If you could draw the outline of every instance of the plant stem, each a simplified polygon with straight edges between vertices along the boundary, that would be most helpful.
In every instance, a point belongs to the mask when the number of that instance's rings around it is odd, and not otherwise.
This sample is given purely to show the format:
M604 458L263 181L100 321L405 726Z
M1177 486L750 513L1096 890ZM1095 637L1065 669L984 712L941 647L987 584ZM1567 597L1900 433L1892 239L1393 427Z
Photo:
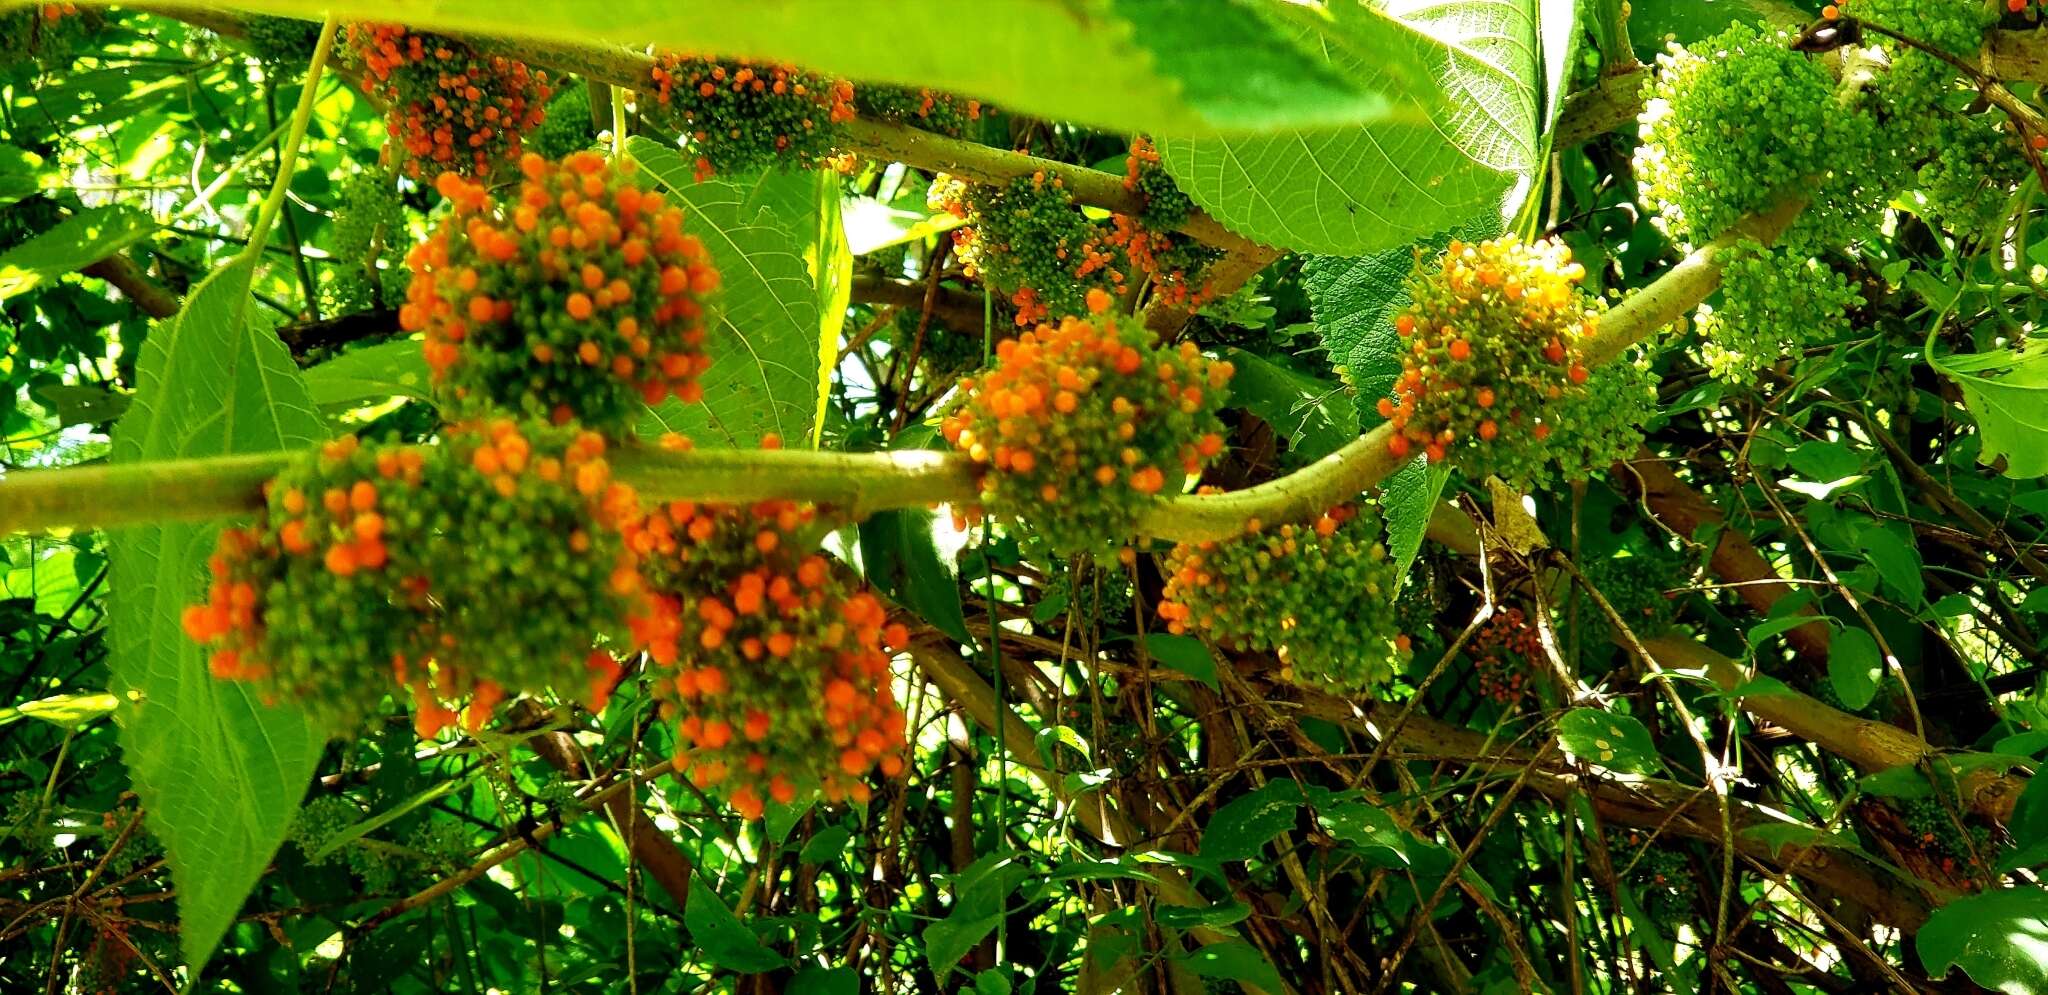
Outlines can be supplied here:
M318 99L318 86L332 48L339 22L337 15L330 13L325 20L303 84L299 100L283 143L279 148L278 174L250 232L248 246L241 255L242 259L255 260L260 258L269 231L283 208L296 167L297 156Z

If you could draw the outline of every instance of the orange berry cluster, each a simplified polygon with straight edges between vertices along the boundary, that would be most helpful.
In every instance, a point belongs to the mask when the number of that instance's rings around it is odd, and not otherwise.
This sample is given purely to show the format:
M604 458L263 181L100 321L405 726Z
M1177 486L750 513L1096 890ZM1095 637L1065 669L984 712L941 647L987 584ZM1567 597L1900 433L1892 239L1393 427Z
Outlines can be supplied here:
M657 107L680 116L682 128L698 157L695 164L699 181L720 173L748 172L786 160L804 169L836 154L842 144L839 126L855 117L854 88L849 81L828 79L787 65L761 64L669 54L661 57L651 72Z
M532 71L522 62L498 56L483 56L456 39L413 31L396 24L360 23L349 25L348 48L367 73L370 92L387 104L387 131L406 155L401 166L414 179L447 169L478 178L488 176L497 165L517 159L523 135L542 124L551 91L545 72Z
M868 801L870 772L894 778L904 772L905 719L891 689L888 651L908 645L907 629L888 622L882 604L869 593L852 591L814 548L814 506L775 499L746 506L675 501L654 505L626 529L627 546L638 556L650 595L645 612L632 620L633 635L654 663L653 690L665 716L676 722L677 770L701 788L719 793L744 819L760 818L766 802L791 803L801 794L821 792L828 801ZM669 438L666 447L687 445Z
M1595 312L1577 285L1585 272L1562 243L1550 240L1529 243L1508 235L1478 243L1452 242L1435 267L1419 266L1408 285L1413 304L1395 320L1395 329L1408 346L1393 398L1380 399L1379 411L1395 428L1388 448L1399 458L1419 450L1439 462L1456 449L1464 469L1478 479L1491 474L1524 486L1540 486L1548 477L1551 455L1545 442L1556 427L1551 412L1584 396L1590 372L1580 357L1579 342L1597 328Z
M1169 473L1196 474L1224 449L1218 412L1227 397L1226 385L1234 370L1229 362L1207 360L1190 341L1175 349L1158 346L1141 324L1119 326L1105 315L1094 321L1070 318L998 343L996 367L978 377L961 380L966 403L942 422L944 438L982 467L982 504L992 512L1029 522L1057 553L1076 553L1128 535L1140 514L1170 482ZM1093 302L1099 311L1108 305L1107 295L1097 290Z
M585 150L555 163L530 154L520 160L522 180L516 194L499 202L482 186L447 172L437 184L454 209L408 259L413 275L400 319L403 329L425 332L424 352L432 377L453 410L509 410L562 423L572 418L609 432L623 432L642 401L652 404L672 394L688 402L702 397L698 378L711 362L704 352L708 298L720 279L701 240L683 231L683 211L637 185L631 166Z
M1409 638L1401 633L1393 606L1399 575L1383 541L1380 517L1370 506L1346 505L1330 510L1311 524L1270 527L1250 521L1244 534L1227 540L1177 545L1166 557L1167 581L1158 610L1174 633L1194 631L1233 647L1253 651L1277 651L1287 680L1341 694L1369 691L1394 679L1409 656Z
M210 669L217 678L255 682L267 697L295 699L332 733L353 729L391 691L412 693L420 735L430 736L459 716L474 731L506 695L587 682L594 635L621 628L640 583L618 527L636 510L632 490L611 482L603 439L592 433L498 419L447 428L439 446L363 445L352 435L327 444L285 470L267 487L266 506L256 526L224 531L209 565L213 577L206 603L189 607L182 618L186 635L211 649Z
M1006 297L1016 309L1015 323L1022 328L1059 316L1083 313L1089 293L1097 290L1114 295L1123 287L1129 260L1121 248L1109 241L1106 230L1087 219L1059 178L1040 171L1001 186L973 186L966 190L966 201L973 214L973 226L953 230L956 250L970 275L980 275L990 289Z
M958 138L963 137L971 126L982 119L985 112L981 101L927 88L912 88L888 86L862 86L858 91L855 103L859 116L908 125Z
M1468 651L1473 661L1480 694L1503 704L1513 704L1526 692L1532 669L1531 663L1540 651L1540 635L1519 607L1509 607L1499 611L1475 634Z
M1153 285L1152 303L1183 309L1201 307L1215 296L1205 277L1210 266L1223 255L1222 250L1204 244L1187 235L1176 233L1194 211L1191 199L1179 189L1160 162L1160 156L1146 136L1134 138L1126 164L1125 189L1141 197L1144 206L1136 217L1122 214L1112 215L1106 240L1124 252L1131 271L1151 278Z

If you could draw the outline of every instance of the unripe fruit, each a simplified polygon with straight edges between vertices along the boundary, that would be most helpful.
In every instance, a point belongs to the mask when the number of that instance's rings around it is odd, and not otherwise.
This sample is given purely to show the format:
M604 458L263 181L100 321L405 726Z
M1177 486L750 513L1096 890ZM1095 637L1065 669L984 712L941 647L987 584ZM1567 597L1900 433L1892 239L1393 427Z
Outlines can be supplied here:
M696 157L696 173L699 181L716 174L748 172L783 161L804 169L836 154L842 143L842 124L854 118L854 86L848 81L830 79L786 65L717 60L670 54L662 56L651 72L657 121L664 115L674 115Z
M703 351L710 296L720 279L702 242L683 231L683 213L661 194L641 189L630 164L615 164L594 152L579 152L556 164L528 154L521 162L522 181L514 196L498 202L482 187L444 173L438 187L453 203L452 211L408 259L414 275L400 319L402 328L425 332L424 354L445 406L460 410L511 410L560 422L573 418L611 434L623 434L642 407L671 395L690 402L702 397L698 378L711 362Z
M1393 680L1408 659L1408 639L1400 633L1393 606L1399 577L1385 546L1378 514L1367 505L1339 506L1309 525L1248 526L1246 533L1232 539L1175 546L1165 561L1166 585L1158 611L1174 633L1192 631L1236 648L1277 651L1286 677L1303 685L1342 694L1366 693Z
M971 126L982 119L987 110L980 101L930 89L872 85L858 87L855 97L855 107L860 117L904 124L957 138L964 137Z

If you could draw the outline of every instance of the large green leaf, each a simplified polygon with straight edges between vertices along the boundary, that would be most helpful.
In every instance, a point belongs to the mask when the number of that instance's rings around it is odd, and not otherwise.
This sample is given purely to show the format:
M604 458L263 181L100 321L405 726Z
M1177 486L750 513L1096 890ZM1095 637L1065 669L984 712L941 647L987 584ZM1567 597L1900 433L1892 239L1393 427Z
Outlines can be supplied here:
M1383 485L1380 496L1380 507L1387 530L1389 545L1397 570L1397 577L1403 578L1418 553L1438 503L1452 473L1451 466L1447 461L1431 463L1419 455L1388 478Z
M1224 355L1236 368L1230 384L1232 403L1257 415L1289 442L1290 452L1310 462L1330 454L1358 435L1359 415L1351 395L1339 385L1246 351L1232 348Z
M1492 208L1518 175L1530 172L1538 161L1538 67L1534 0L1402 0L1388 5L1387 13L1406 21L1421 33L1413 48L1431 66L1446 94L1447 108L1423 120L1390 120L1359 126L1296 129L1283 133L1241 138L1172 138L1159 144L1167 168L1197 204L1231 228L1252 239L1296 250L1351 256L1394 247ZM1331 4L1331 26L1321 31L1302 27L1301 44L1318 50L1341 72L1363 81L1384 76L1379 50L1357 44L1353 32L1379 17L1358 4Z
M1930 977L1941 978L1958 965L1976 984L2012 995L2043 995L2048 992L2048 890L2036 886L1994 890L1950 902L1935 911L1914 937L1921 962Z
M323 407L403 397L430 399L430 371L426 365L419 341L402 339L350 350L307 369L304 375L313 400Z
M1583 761L1613 770L1634 773L1650 773L1662 769L1663 764L1650 733L1641 721L1627 715L1590 708L1574 708L1558 721L1556 737L1567 753Z
M952 905L947 916L927 927L923 934L928 959L934 975L943 982L970 950L997 925L1017 887L1032 875L1032 868L1019 853L1000 852L981 857L955 877L951 886Z
M1930 357L1931 365L1955 382L1963 393L1966 406L1977 422L1981 444L1980 460L1989 464L2001 455L2006 458L2005 474L2015 477L2038 477L2048 474L2048 365L2042 349L2018 353L2002 349L1959 357Z
M892 598L917 613L942 632L961 643L972 643L961 601L956 565L939 554L933 535L934 513L926 510L894 509L877 513L859 524L859 540L863 567L868 580Z
M388 0L240 0L221 6L312 19L331 9L344 20L402 21L422 28L564 42L611 43L791 62L860 81L923 85L962 93L1032 115L1160 134L1248 133L1291 127L1347 125L1416 113L1432 86L1414 58L1408 30L1360 5L1347 30L1361 44L1376 49L1391 71L1351 77L1312 57L1273 23L1274 0L1203 0L1197 17L1183 0L982 0L965 8L955 0L787 0L739 5L665 0L536 0L520 3L480 0L404 3ZM972 43L963 39L964 16L971 22Z
M1278 779L1235 799L1218 809L1210 819L1201 839L1200 852L1201 857L1222 860L1245 860L1257 855L1266 843L1295 824L1298 811L1306 802L1299 783L1291 779Z
M1309 259L1302 274L1317 335L1335 364L1342 368L1359 397L1371 402L1390 394L1402 367L1401 342L1393 328L1393 316L1408 306L1407 280L1416 267L1417 252L1433 258L1454 238L1473 240L1495 236L1503 230L1499 212L1489 209L1455 226L1404 245L1355 257L1320 256Z
M129 207L111 206L91 209L71 216L50 229L0 254L0 300L24 293L65 273L72 272L114 254L154 232L156 225L147 214Z
M805 173L769 171L747 179L695 181L691 164L677 150L637 136L630 142L630 154L677 196L685 211L685 229L703 240L721 274L717 320L707 345L714 362L703 378L704 403L684 405L672 399L657 407L640 426L644 435L674 430L706 445L749 446L771 431L792 444L811 438L818 382L819 300L804 255L818 226L814 179Z
M295 709L264 704L248 685L212 679L203 653L181 633L180 611L205 596L205 558L212 550L217 525L180 523L124 530L113 537L110 579L113 692L121 697L122 750L153 832L164 844L179 904L183 955L195 972L207 960L283 838L314 769L324 741ZM178 317L158 327L144 342L134 403L115 429L114 458L120 462L266 451L310 445L325 436L324 425L292 360L261 312L247 307L252 267L239 261L202 282Z
M787 966L784 958L762 944L757 934L738 918L715 892L707 888L693 888L685 913L685 925L698 952L714 965L742 973L761 973Z

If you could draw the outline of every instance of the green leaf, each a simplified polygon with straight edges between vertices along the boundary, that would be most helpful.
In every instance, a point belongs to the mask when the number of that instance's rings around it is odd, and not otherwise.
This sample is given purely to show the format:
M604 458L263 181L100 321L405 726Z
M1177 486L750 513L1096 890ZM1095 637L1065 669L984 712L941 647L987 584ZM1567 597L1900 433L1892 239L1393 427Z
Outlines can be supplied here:
M1326 804L1319 801L1316 806L1316 817L1323 829L1333 837L1356 849L1371 866L1414 871L1421 878L1439 878L1449 870L1454 858L1441 845L1424 839L1397 824L1385 809L1356 801Z
M204 559L211 553L218 526L176 523L121 531L113 536L110 580L113 693L123 699L121 744L126 762L155 834L164 843L180 910L182 951L195 976L210 955L284 837L322 750L323 740L296 709L264 705L249 685L212 679L204 655L180 630L180 611L204 597ZM240 260L210 277L193 292L179 316L155 328L142 347L135 400L114 433L114 460L121 462L309 447L327 433L303 380L263 312L247 307L252 268Z
M1022 855L1012 852L985 855L955 877L951 885L952 905L947 917L930 925L923 933L927 955L934 974L943 982L963 957L991 931L1001 919L1007 903L1020 883L1030 875L1031 869Z
M1359 434L1359 418L1355 403L1343 387L1246 351L1230 347L1223 354L1236 368L1230 382L1231 405L1245 408L1269 424L1276 433L1288 440L1290 450L1305 460L1315 460L1332 453Z
M1744 828L1737 834L1742 837L1762 841L1776 860L1787 845L1808 848L1859 849L1855 839L1839 834L1826 833L1817 827L1796 823L1783 822L1755 825Z
M690 939L704 957L716 966L744 974L754 974L774 970L787 964L784 958L762 944L758 936L740 920L711 888L698 887L691 890L684 917Z
M1274 837L1294 826L1297 814L1305 801L1300 785L1292 779L1278 779L1233 800L1215 811L1203 833L1199 853L1202 858L1222 860L1245 860L1254 857Z
M392 807L353 824L333 834L314 852L308 855L309 862L318 863L336 852L343 846L398 819L422 806L454 792L466 784L462 779L448 779L430 786Z
M1916 607L1925 601L1925 583L1920 555L1910 542L1888 527L1873 526L1862 529L1858 535L1859 544L1888 587L1910 607Z
M874 514L858 526L862 564L869 582L956 641L967 645L975 642L967 627L961 600L956 565L939 554L933 535L935 512L919 509L891 509Z
M815 216L792 215L795 203L817 211L810 173L770 171L747 179L695 181L692 166L674 149L637 135L629 143L631 155L676 196L685 213L684 230L702 239L721 275L717 318L706 347L714 362L703 378L704 403L685 405L671 398L651 411L638 428L643 436L677 431L702 445L753 446L767 433L778 433L790 445L812 438L818 377L819 302L805 259L806 247L818 221Z
M0 207L5 207L35 194L41 189L42 157L10 144L0 143Z
M1207 645L1196 637L1154 632L1145 636L1145 649L1156 663L1186 675L1214 690L1220 690L1214 656Z
M1883 674L1883 663L1878 645L1869 632L1860 627L1844 627L1831 638L1829 646L1828 673L1831 685L1845 707L1851 711L1859 711L1868 705L1874 698Z
M2048 362L2042 349L2019 353L2003 348L1960 357L1930 357L1930 363L1962 389L1966 407L1976 420L1981 440L1980 462L1992 464L2001 456L2006 457L2005 475L2024 478L2048 475ZM1981 375L1969 369L1990 370L1992 375Z
M1784 632L1814 623L1833 624L1833 620L1821 617L1801 614L1789 614L1783 617L1769 619L1750 628L1746 635L1747 645L1752 651L1772 637Z
M126 409L130 400L129 395L100 386L85 384L42 384L31 389L30 396L49 409L57 418L60 426L101 423L117 419Z
M0 254L0 301L31 290L43 283L110 256L150 235L158 227L146 213L122 205L89 209L73 215L48 230Z
M786 990L811 995L859 995L860 974L851 968L843 967L824 968L816 965L808 965L794 975Z
M1389 536L1389 546L1397 568L1397 578L1404 578L1420 548L1439 500L1452 472L1449 462L1430 464L1419 455L1388 478L1383 485L1379 503Z
M1916 765L1902 765L1873 773L1859 778L1856 783L1863 792L1881 797L1908 800L1932 797L1934 790L1927 777Z
M1445 91L1448 107L1426 120L1392 121L1244 138L1174 138L1160 141L1160 151L1171 174L1196 203L1233 230L1254 240L1300 251L1350 255L1392 248L1499 206L1515 175L1533 169L1539 156L1534 0L1397 0L1386 5L1386 14L1405 21L1422 35L1419 50ZM1300 44L1319 47L1337 70L1372 85L1385 75L1380 63L1385 53L1405 53L1382 41L1377 48L1346 44L1354 31L1380 18L1364 4L1332 4L1324 8L1331 22L1320 32L1305 29Z
M1009 976L1003 968L990 968L977 973L972 989L978 995L1010 995L1013 989Z
M1614 770L1632 773L1650 773L1662 769L1663 764L1648 730L1640 721L1630 716L1589 708L1576 708L1565 714L1558 722L1557 735L1559 742L1567 752L1583 761Z
M1201 977L1225 979L1250 983L1266 990L1277 991L1284 987L1277 969L1257 948L1241 940L1228 941L1203 945L1183 955L1175 955L1191 972Z
M839 826L830 826L814 834L799 852L800 862L811 864L825 864L833 862L852 839L851 831Z
M0 727L23 718L40 720L65 729L76 729L113 712L119 702L113 695L105 693L80 693L60 695L23 703L17 706L0 709Z
M1116 862L1085 860L1076 860L1060 864L1047 875L1046 880L1052 882L1071 880L1132 880L1156 884L1157 879L1153 874L1135 866Z
M1995 890L1959 899L1936 909L1914 937L1922 966L1932 978L1944 978L1952 967L1960 967L1978 985L2014 995L2040 995L2048 990L2048 890L2036 886Z
M1250 907L1240 902L1230 902L1197 907L1172 905L1161 903L1154 906L1154 917L1159 924L1178 929L1188 929L1201 926L1219 927L1233 924L1250 917Z
M409 339L402 339L350 350L307 369L304 376L316 404L324 408L401 397L429 400L431 396L430 374L424 360L420 342Z
M962 8L952 0L790 0L747 6L743 17L720 5L642 0L589 3L573 0L516 4L474 0L396 6L387 0L238 0L232 8L313 19L330 8L344 20L393 20L444 32L725 54L790 63L864 82L920 85L971 95L1017 112L1117 129L1158 133L1246 132L1288 127L1347 125L1415 112L1415 94L1429 92L1407 32L1382 16L1353 15L1357 42L1383 50L1387 71L1351 78L1311 56L1292 34L1277 29L1269 6L1241 0L1209 0L1195 17L1177 0L985 0L972 8L973 45L962 43Z

